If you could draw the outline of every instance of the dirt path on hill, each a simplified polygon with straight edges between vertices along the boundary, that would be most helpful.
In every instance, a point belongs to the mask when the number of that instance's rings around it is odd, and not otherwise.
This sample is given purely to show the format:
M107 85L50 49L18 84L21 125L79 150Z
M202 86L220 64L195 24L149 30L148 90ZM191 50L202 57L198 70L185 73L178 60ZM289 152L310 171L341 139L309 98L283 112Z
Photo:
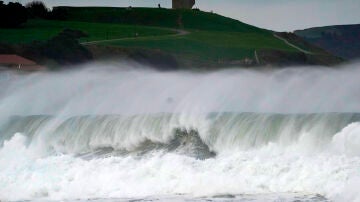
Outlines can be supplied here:
M163 37L176 36L182 36L190 34L190 32L184 30L176 29L163 29L165 30L177 32L178 33L173 34L169 34L156 36L152 36L136 37L128 37L115 39L101 40L92 41L84 42L80 43L83 45L89 45L96 44L104 42L109 42L122 41L132 39L149 39L155 37L159 37L159 38Z
M303 49L291 43L286 39L279 36L275 34L274 33L274 37L275 37L283 41L288 45L306 54L312 54L310 55L315 54L311 52Z

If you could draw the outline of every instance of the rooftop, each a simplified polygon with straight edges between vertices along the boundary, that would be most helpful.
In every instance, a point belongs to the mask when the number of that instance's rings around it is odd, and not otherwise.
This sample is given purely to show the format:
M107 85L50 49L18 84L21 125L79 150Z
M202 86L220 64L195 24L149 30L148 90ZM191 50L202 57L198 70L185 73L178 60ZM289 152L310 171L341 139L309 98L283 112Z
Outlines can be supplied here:
M15 67L17 70L28 71L39 71L48 69L45 66L39 65L35 62L33 61L17 55L9 54L4 55L0 54L0 66L4 66L5 67L14 69Z
M0 55L0 64L9 65L37 65L36 62L30 60L17 55Z

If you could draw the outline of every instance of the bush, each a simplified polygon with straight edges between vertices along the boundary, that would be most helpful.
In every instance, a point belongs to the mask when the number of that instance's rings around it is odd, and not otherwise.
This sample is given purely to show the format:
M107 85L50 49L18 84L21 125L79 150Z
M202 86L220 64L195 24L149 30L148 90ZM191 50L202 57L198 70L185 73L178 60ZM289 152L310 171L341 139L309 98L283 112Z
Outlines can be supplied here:
M68 38L78 39L86 37L90 37L89 36L88 34L84 32L79 30L75 30L67 28L65 29L58 35L61 36Z
M14 50L12 46L8 44L4 43L1 43L0 41L0 54L14 54L15 51Z
M48 58L52 59L63 65L68 64L77 64L88 61L92 59L92 54L84 47L79 43L78 39L82 37L86 37L87 34L77 30L65 29L61 33L44 43L40 45L40 49L43 55L44 55Z
M5 28L14 28L19 26L27 21L28 17L26 8L19 3L15 3L11 2L7 4L7 5L2 2L4 1L0 1L0 27Z

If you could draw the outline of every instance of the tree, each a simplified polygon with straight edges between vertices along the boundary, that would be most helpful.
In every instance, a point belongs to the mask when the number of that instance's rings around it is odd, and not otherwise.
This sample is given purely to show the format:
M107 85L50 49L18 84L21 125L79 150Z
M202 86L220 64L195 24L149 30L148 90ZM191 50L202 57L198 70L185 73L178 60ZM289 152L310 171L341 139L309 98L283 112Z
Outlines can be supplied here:
M17 27L26 22L28 18L26 8L19 3L15 3L11 2L6 5L1 1L0 4L0 27L7 28L12 28Z
M46 18L48 16L49 10L46 6L42 1L33 1L25 5L28 12L30 18Z
M60 7L55 7L55 9L54 7L50 13L49 12L48 18L51 20L66 20L68 15L68 10L66 8Z

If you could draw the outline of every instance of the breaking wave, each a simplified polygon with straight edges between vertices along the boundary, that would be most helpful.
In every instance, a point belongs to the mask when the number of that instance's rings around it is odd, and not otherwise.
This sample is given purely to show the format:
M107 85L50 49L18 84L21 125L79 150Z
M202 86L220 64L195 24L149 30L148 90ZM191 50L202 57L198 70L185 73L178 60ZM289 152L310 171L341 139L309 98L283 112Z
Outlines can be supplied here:
M0 200L13 201L25 200L136 199L165 196L208 197L247 195L263 196L269 194L281 195L290 194L303 197L304 201L360 201L360 196L356 187L360 186L360 80L356 78L360 73L355 64L338 69L306 68L265 71L235 70L202 73L182 72L161 72L139 69L118 69L113 67L89 68L73 71L25 75L13 73L0 77L0 84L5 87L0 90Z

